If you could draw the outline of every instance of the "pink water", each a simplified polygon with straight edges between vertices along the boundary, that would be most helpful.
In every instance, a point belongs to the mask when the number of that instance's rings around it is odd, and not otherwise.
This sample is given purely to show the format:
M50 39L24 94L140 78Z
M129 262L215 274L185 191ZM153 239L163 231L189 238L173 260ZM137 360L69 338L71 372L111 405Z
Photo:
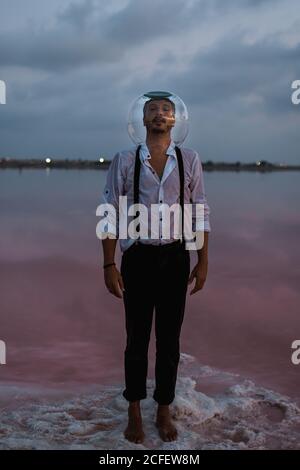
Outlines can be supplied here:
M7 349L7 364L0 366L1 384L31 384L38 387L78 390L84 386L123 383L123 353L125 346L125 325L122 301L107 292L103 281L101 244L95 233L97 219L95 213L105 178L105 172L98 171L0 171L0 208L1 220L0 257L0 339L5 341ZM291 342L300 338L300 252L299 173L288 172L275 174L233 173L205 173L206 190L211 210L211 231L209 243L209 275L203 290L192 297L188 296L181 340L181 351L197 358L199 362L226 371L238 373L274 390L288 395L296 399L300 399L300 367L291 363ZM154 339L152 331L149 359L149 378L154 376Z

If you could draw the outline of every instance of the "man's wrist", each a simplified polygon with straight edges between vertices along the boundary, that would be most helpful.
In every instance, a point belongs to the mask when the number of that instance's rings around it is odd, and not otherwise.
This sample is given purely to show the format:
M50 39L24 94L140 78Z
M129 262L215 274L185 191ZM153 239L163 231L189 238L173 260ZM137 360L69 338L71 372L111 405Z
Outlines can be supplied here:
M112 262L106 263L104 263L103 268L104 269L105 269L112 266L116 265L116 264L113 260Z

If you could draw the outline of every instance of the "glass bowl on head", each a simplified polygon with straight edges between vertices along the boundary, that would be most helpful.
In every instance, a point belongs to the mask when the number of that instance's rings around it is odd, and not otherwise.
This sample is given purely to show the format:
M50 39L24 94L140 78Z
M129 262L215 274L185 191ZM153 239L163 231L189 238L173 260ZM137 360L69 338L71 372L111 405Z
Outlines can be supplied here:
M146 140L146 128L143 121L144 113L144 106L147 101L164 100L171 101L175 107L175 122L171 130L171 137L175 144L179 146L183 143L188 133L188 114L186 106L182 99L178 96L172 93L163 91L150 91L140 96L132 102L128 113L127 126L128 133L133 142L138 145L144 143Z

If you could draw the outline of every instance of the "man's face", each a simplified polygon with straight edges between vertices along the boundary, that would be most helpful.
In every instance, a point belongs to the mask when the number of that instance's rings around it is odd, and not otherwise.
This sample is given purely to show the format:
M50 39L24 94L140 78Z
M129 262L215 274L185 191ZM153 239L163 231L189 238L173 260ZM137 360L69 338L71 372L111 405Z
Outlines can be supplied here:
M169 101L161 99L163 100L155 100L151 101L146 105L144 118L143 121L148 131L155 133L168 133L175 124L175 117L172 105Z

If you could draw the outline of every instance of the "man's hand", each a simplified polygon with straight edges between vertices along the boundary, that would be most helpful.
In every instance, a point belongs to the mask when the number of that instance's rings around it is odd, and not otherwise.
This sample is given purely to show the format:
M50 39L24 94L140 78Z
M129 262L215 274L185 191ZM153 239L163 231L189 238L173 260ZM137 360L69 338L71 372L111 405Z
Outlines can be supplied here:
M122 291L125 291L122 277L115 265L112 265L104 269L104 277L106 286L110 293L119 298L123 297Z
M195 278L196 281L193 289L191 290L190 295L191 295L202 289L204 284L206 280L208 268L208 262L206 261L199 261L193 269L190 275L188 282L188 284L191 284L194 278Z

